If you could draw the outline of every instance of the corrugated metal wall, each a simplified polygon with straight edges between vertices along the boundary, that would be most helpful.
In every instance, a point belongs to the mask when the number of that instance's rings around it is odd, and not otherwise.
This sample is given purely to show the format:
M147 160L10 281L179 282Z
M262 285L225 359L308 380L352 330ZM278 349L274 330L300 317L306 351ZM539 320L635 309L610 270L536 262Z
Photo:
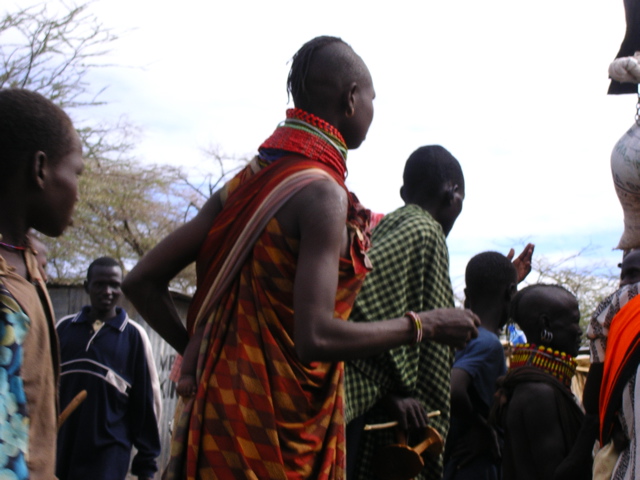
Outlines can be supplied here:
M163 402L163 410L160 422L160 432L162 444L162 450L158 462L159 472L156 478L160 478L160 474L169 459L170 447L171 427L177 399L175 384L168 377L177 354L139 315L133 306L123 295L119 304L127 311L129 316L144 327L148 334L151 342L160 379ZM49 285L48 288L57 319L76 312L89 303L89 298L82 285L70 286L63 286ZM183 321L186 319L186 313L190 301L190 297L177 293L173 295L174 302Z

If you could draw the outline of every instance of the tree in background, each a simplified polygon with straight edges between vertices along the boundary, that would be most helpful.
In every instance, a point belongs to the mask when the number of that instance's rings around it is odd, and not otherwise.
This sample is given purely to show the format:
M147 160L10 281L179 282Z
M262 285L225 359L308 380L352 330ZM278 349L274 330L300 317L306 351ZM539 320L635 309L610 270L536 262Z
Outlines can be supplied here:
M577 296L581 315L580 324L585 333L591 316L601 301L609 295L618 289L619 279L619 269L616 270L616 265L606 265L601 262L594 263L583 261L588 249L588 247L575 254L553 261L547 257L534 255L532 272L527 279L528 283L549 283L561 285ZM623 256L620 252L620 262Z
M73 226L59 239L43 239L49 248L50 281L58 283L74 283L82 280L88 264L96 257L106 255L119 259L127 270L162 238L193 216L218 185L240 162L225 156L215 147L204 151L212 160L212 172L200 177L197 183L179 168L165 165L143 164L132 155L137 133L136 128L124 120L114 124L97 123L81 125L79 133L84 145L86 166L80 182L80 200L77 206ZM48 3L8 13L0 20L0 88L25 88L36 91L51 99L73 116L81 110L103 104L99 98L105 87L98 89L88 83L87 75L92 69L112 67L102 61L117 37L110 29L104 27L89 10L89 4L69 7L64 3L54 4ZM183 292L191 292L195 286L194 269L189 268L174 280L172 287ZM236 166L228 168L230 161Z

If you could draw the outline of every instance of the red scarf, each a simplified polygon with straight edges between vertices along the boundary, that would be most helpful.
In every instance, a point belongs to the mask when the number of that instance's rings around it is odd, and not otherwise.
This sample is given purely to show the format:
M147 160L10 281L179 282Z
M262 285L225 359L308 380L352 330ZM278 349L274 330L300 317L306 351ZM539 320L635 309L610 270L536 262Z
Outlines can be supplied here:
M279 158L266 162L258 160L249 165L224 187L226 191L231 191L222 210L216 218L197 258L197 289L190 306L187 318L187 328L190 333L197 319L206 317L215 304L209 294L209 289L222 269L229 254L238 240L242 238L250 221L259 222L251 238L255 240L270 218L295 191L275 200L267 216L255 219L258 213L278 185L294 174L311 168L324 170L347 192L349 201L347 225L354 238L350 248L355 274L363 274L371 269L366 253L370 245L370 211L364 208L353 193L349 192L344 182L346 174L346 164L340 149L346 147L339 132L325 121L296 108L287 112L287 118L302 121L292 126L285 121L260 147L260 152L267 151L271 154L282 152ZM234 261L240 265L250 250L250 245ZM210 304L202 310L204 303Z
M621 407L622 393L627 382L636 372L640 361L640 295L633 298L621 308L612 321L609 329L599 402L600 408L600 426L601 444L605 443L611 434L616 413Z

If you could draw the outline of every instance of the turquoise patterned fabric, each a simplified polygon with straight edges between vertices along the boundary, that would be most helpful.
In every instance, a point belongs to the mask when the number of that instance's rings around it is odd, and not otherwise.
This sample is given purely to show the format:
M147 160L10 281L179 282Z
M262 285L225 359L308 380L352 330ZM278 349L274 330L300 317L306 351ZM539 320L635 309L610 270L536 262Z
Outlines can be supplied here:
M23 357L23 343L30 326L30 320L4 285L0 281L0 480L22 480L30 478L26 463L28 443L29 419L26 406L26 398L20 373Z

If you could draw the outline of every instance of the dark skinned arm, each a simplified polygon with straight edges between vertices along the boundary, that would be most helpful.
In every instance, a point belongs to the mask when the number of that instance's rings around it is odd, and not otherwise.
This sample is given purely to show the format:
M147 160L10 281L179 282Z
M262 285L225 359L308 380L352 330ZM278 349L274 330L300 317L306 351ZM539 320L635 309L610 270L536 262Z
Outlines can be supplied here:
M203 339L205 327L205 323L201 322L195 329L184 351L179 380L176 389L179 395L185 397L194 396L197 392L197 382L196 378L197 364L200 347Z
M576 478L576 474L592 463L592 454L595 441L598 437L599 429L599 395L603 372L603 363L592 363L588 372L583 393L583 404L586 414L584 420L573 447L571 451L567 457L555 471L554 480L558 480Z
M152 328L179 353L182 354L188 342L188 336L169 293L168 286L170 281L183 269L194 261L201 246L204 241L213 221L223 207L217 192L206 203L196 217L170 234L142 258L122 282L122 290L135 307L139 313Z
M451 415L456 417L470 428L463 434L451 453L451 457L456 457L460 466L464 466L480 454L490 454L495 458L499 458L500 450L497 435L484 418L475 411L469 395L469 391L472 385L472 379L468 372L460 368L453 368L451 374Z
M599 415L599 397L603 374L604 363L592 363L589 368L583 394L583 404L586 414L591 415Z
M468 391L472 380L470 375L465 370L458 368L453 368L451 372L451 415L456 417L468 424L472 422L475 414Z
M374 355L398 346L410 344L415 337L415 330L410 320L405 317L382 321L364 323L343 321L333 317L338 278L339 259L341 250L345 245L345 228L347 209L346 192L334 182L320 181L313 183L294 196L287 205L288 209L280 222L291 226L291 218L298 229L300 239L298 261L294 287L294 312L296 352L303 361L334 361L355 359ZM471 338L477 336L478 319L472 312L458 309L441 309L419 313L422 320L425 340L433 340L460 348Z
M555 470L561 463L566 455L562 431L560 426L559 415L555 402L553 387L542 383L531 383L520 385L515 391L509 406L506 429L510 438L513 455L512 463L515 469L515 479L528 479L547 480L553 478Z
M411 343L415 336L414 325L406 317L368 324L348 322L333 318L341 246L345 248L347 200L345 191L332 181L317 181L304 188L290 199L276 215L285 229L300 239L298 260L294 285L294 341L298 355L304 361L337 361L364 357L380 353L394 347ZM196 217L164 239L140 261L123 282L123 290L141 315L158 333L181 354L189 340L168 292L168 282L195 259L212 223L223 206L216 193L205 205ZM424 339L437 341L458 348L477 335L478 319L472 312L458 309L441 309L419 313L423 324Z

